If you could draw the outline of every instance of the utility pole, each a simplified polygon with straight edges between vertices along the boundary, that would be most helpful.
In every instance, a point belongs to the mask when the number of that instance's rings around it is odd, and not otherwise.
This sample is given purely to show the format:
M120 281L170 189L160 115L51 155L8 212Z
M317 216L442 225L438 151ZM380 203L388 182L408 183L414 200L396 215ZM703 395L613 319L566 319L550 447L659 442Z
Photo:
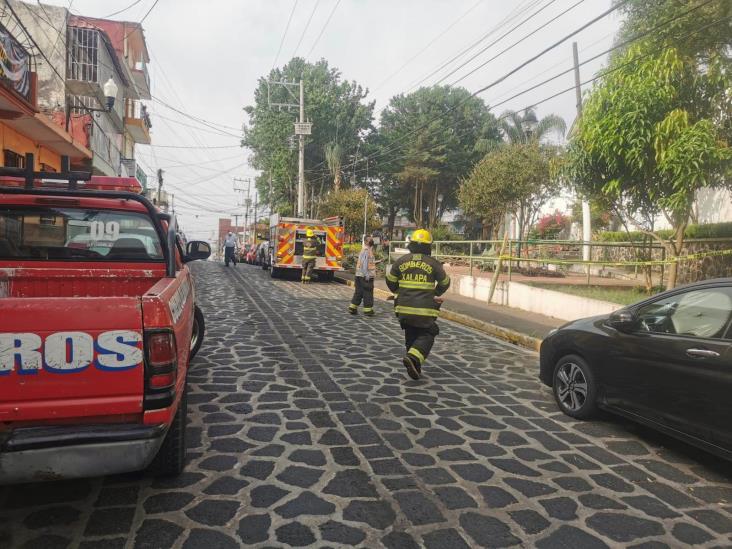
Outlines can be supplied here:
M246 198L243 204L238 204L238 206L246 205L245 225L244 238L246 241L246 227L248 212L248 203L249 191L251 183L251 178L233 178L234 185L233 186L233 190L242 194L246 193ZM240 186L238 188L237 183L247 183L246 187ZM237 218L242 214L238 214Z
M281 109L299 108L299 116L298 120L294 125L295 135L299 137L298 172L298 182L296 208L296 215L299 217L306 215L305 208L305 203L306 199L305 192L304 160L305 142L305 136L311 134L312 124L305 121L304 90L304 82L301 76L299 82L286 82L268 81L268 100L270 108L275 107ZM298 103L290 103L276 102L272 101L271 86L283 86L292 98L297 100L293 90L295 86L299 86L299 99Z
M582 200L582 238L584 243L583 248L583 261L590 261L591 257L589 242L591 241L591 214L590 205L587 200ZM582 99L580 82L579 61L577 42L573 42L574 78L575 76L576 105L577 115L575 124L579 123L582 115ZM588 275L590 268L588 264Z
M305 136L302 132L299 136L299 151L298 174L298 216L302 216L304 214L305 206L305 195L304 164ZM299 84L300 101L299 99L300 115L299 120L300 124L305 124L304 113L304 92L303 81L301 77Z

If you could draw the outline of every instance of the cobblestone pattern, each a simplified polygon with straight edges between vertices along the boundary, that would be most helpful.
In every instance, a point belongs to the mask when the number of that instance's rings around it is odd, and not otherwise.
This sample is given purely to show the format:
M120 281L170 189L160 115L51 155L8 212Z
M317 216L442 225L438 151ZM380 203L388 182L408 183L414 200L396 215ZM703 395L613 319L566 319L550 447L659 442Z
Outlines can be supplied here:
M334 547L439 548L523 546L545 548L732 546L732 468L723 462L621 420L577 423L557 412L550 393L536 380L536 356L446 321L421 381L408 381L401 367L402 335L388 305L378 304L375 319L346 315L349 289L333 285L272 281L260 270L243 265L231 270L210 262L196 265L198 299L207 318L207 337L190 373L189 462L186 473L175 479L153 479L141 473L112 477L0 488L0 547L57 548L226 548L247 545L266 547Z

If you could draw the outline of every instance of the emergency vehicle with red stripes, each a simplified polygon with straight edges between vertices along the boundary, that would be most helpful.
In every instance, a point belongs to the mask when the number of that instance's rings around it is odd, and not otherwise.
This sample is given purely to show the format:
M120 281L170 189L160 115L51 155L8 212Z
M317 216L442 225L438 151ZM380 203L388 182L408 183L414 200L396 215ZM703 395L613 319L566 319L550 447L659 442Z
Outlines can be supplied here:
M161 211L142 194L142 188L136 178L91 176L88 172L71 171L66 157L62 172L33 172L34 156L28 153L25 168L0 168L0 484L113 474L143 469L151 465L157 474L177 474L184 468L186 451L187 372L190 361L200 347L204 334L204 317L195 303L195 290L187 262L210 256L210 244L200 241L183 242L177 233L175 217Z
M321 220L287 217L281 217L277 214L270 217L270 245L268 266L272 278L278 278L288 269L302 269L303 242L309 229L314 232L314 236L318 242L318 256L316 260L315 271L320 280L330 281L334 279L335 272L342 269L343 247L345 234L343 218L339 216L325 218Z

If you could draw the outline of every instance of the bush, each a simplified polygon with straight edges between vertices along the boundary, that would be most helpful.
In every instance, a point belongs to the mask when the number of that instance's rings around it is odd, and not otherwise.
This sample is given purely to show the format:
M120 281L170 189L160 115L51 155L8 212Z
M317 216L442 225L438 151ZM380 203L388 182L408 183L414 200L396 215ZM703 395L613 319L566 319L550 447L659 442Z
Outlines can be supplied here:
M732 223L728 222L725 223L689 225L685 232L685 238L690 239L719 238L725 238L732 237ZM596 234L596 239L601 242L629 242L642 241L650 237L639 231L631 231L629 234L624 231L603 231ZM660 237L665 239L669 238L673 235L673 231L669 230L661 230L656 232Z

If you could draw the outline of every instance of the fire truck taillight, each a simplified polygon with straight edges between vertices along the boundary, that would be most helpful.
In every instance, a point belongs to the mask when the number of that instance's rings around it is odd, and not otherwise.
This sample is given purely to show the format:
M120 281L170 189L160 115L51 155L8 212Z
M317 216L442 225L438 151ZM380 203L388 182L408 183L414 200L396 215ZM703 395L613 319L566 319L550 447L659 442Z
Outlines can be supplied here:
M171 405L174 399L177 376L177 349L174 332L167 330L155 330L145 332L145 409L159 409Z

